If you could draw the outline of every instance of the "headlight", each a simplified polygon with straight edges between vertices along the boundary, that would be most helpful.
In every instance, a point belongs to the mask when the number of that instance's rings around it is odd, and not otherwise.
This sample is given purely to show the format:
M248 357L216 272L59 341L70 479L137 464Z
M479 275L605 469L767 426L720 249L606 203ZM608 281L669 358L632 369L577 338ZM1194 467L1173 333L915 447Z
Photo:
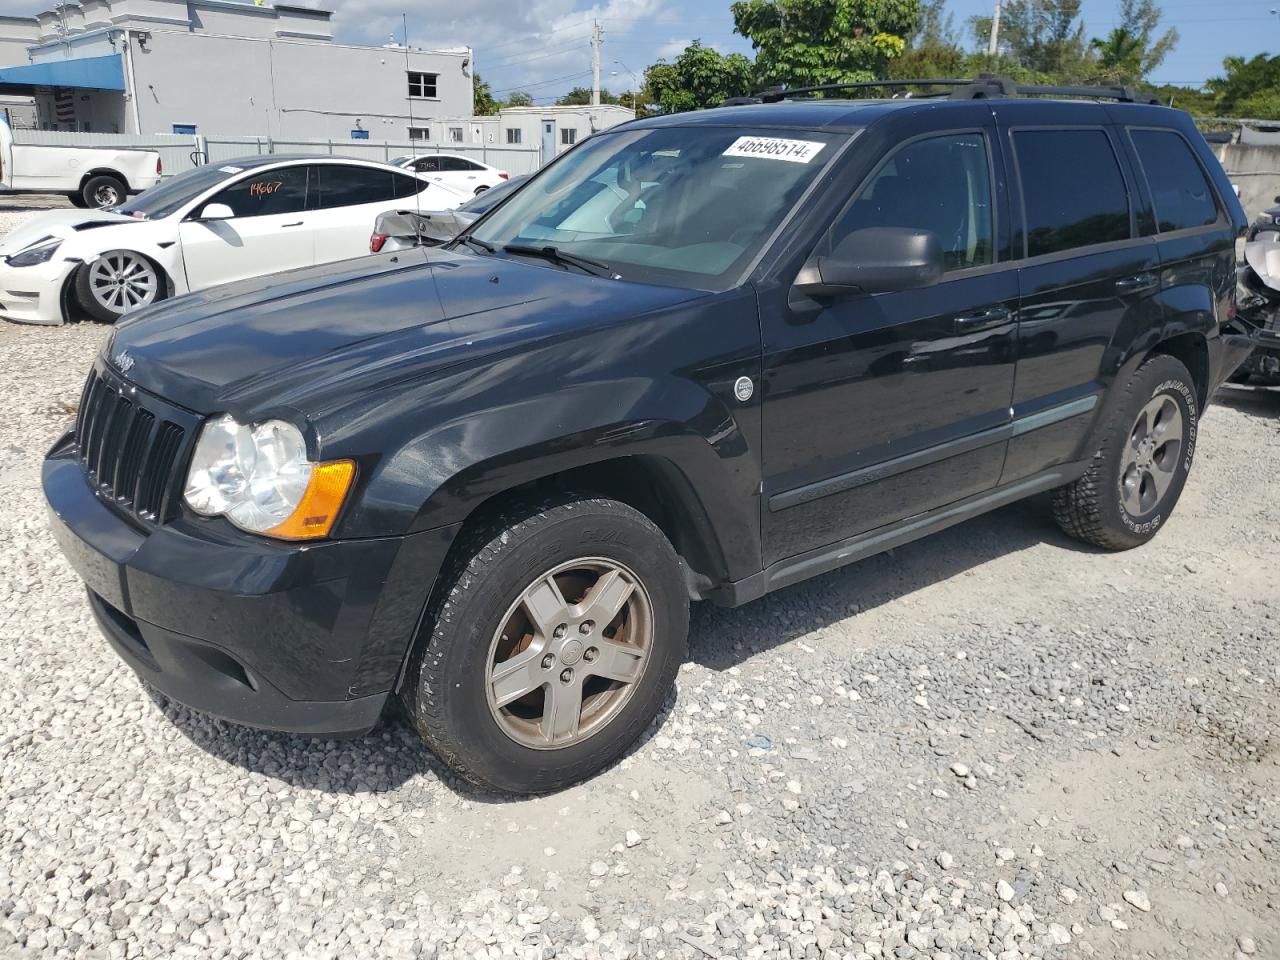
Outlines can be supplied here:
M228 414L206 422L200 434L188 473L184 498L193 511L205 516L224 516L242 530L283 539L300 540L327 536L339 512L355 472L354 462L347 460L313 463L307 459L304 439L297 427L275 419L251 426L240 424Z
M61 244L61 239L53 237L47 237L6 258L6 262L11 266L18 267L34 266L49 261Z

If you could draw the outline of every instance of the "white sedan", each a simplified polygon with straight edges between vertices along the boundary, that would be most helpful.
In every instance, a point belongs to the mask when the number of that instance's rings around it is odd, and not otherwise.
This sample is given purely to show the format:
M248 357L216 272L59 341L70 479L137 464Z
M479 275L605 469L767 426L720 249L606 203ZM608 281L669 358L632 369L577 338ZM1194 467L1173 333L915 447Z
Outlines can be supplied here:
M400 208L451 209L473 196L386 164L336 158L264 156L199 167L176 176L109 211L57 210L32 218L0 241L0 317L28 323L57 324L80 314L108 322L158 300L228 282L367 254L369 233L379 213Z
M392 160L392 164L426 177L433 182L440 183L471 194L478 194L509 179L508 172L464 156L448 153L435 153L400 157Z

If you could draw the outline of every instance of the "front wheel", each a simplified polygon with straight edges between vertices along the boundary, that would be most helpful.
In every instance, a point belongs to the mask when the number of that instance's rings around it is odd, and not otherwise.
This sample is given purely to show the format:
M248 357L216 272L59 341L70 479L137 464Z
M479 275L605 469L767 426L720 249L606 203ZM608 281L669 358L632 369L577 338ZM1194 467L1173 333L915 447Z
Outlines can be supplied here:
M125 314L146 306L164 297L164 289L159 269L146 257L135 251L115 250L104 253L94 260L78 267L74 284L75 297L80 307L88 314L99 321L113 323Z
M1122 392L1103 429L1101 443L1086 473L1079 479L1053 492L1053 508L1056 521L1068 535L1111 551L1129 549L1149 541L1169 517L1180 496L1193 461L1198 421L1197 396L1192 378L1183 363L1163 354L1146 359L1128 382L1115 388Z
M469 534L443 575L421 634L401 696L410 718L429 746L460 775L477 784L523 795L556 790L596 773L617 758L643 733L660 709L686 653L688 598L678 558L663 533L644 515L620 503L604 499L566 498L503 516Z

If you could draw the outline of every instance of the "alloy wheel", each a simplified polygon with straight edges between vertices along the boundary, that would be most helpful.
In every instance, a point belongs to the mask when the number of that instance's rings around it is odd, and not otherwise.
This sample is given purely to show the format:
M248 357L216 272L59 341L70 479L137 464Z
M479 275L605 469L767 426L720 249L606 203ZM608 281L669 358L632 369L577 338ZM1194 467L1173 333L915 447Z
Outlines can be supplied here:
M1120 494L1125 510L1135 519L1154 511L1175 479L1184 439L1184 416L1177 403L1168 394L1161 394L1149 401L1139 413L1131 429L1125 448L1120 477Z
M102 256L90 266L89 283L91 293L95 301L104 309L120 316L156 300L159 287L159 278L156 270L143 256L125 251L112 251Z
M613 560L585 558L563 563L535 578L509 608L492 640L486 664L486 694L490 710L503 733L521 745L536 749L558 749L579 743L602 730L626 704L647 669L653 638L653 608L647 592L636 574Z

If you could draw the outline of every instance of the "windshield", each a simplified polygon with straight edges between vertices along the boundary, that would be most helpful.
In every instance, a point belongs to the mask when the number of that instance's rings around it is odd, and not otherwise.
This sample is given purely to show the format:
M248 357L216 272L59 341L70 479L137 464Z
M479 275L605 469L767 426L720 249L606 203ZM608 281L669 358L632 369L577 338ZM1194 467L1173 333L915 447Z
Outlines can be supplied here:
M233 163L217 166L205 165L180 173L132 198L111 211L143 219L159 219L169 216L205 191L244 171Z
M699 289L720 289L733 282L835 155L840 137L804 130L757 132L721 126L621 130L599 136L582 144L509 198L477 226L470 236L500 251L506 246L546 248L602 262L622 278ZM539 259L550 266L564 266L563 260Z

